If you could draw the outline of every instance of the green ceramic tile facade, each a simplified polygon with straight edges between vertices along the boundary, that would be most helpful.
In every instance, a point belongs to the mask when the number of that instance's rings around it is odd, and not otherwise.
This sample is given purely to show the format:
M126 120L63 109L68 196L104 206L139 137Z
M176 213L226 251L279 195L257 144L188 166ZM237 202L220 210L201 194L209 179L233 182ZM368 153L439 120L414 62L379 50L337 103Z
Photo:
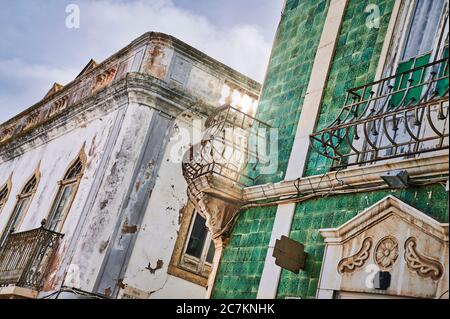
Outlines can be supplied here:
M280 24L262 94L257 117L273 127L279 128L279 166L278 173L273 175L262 175L256 183L276 182L283 179L291 151L304 98L317 48L330 1L304 0L289 0ZM449 222L448 205L448 194L440 184L426 187L395 191L382 191L358 194L334 196L308 201L297 205L290 237L306 245L308 256L306 269L298 275L286 271L282 272L278 289L278 298L292 297L315 298L324 250L324 243L317 230L323 228L338 227L381 199L388 195L393 195L442 222ZM323 128L335 118L343 104L347 90L373 80L375 74L391 13L395 0L350 0L345 14L320 112L317 129ZM221 262L213 293L214 298L256 298L277 207L266 208L255 208L241 213ZM314 153L310 153L306 175L317 175L328 171L331 163ZM369 29L366 25L366 20L369 14L364 12L367 4L378 4L382 16L379 29Z
M224 253L220 266L213 294L213 298L219 299L230 298L249 299L256 298L258 288L271 235L271 233L276 212L276 207L269 208L257 208L248 210L242 213L239 218L231 236L229 244Z
M286 9L280 23L264 85L257 114L257 118L278 129L279 144L279 154L270 154L270 156L278 156L278 172L272 175L260 175L256 184L278 181L284 177L296 132L301 109L310 77L313 64L329 5L329 0L291 0L287 2Z
M348 4L335 52L335 54L323 98L316 131L319 131L335 120L344 104L347 90L372 82L374 79L390 18L395 1L393 0L351 0ZM331 165L331 161L315 152L311 151L305 173L306 177L321 174L327 172ZM370 4L375 4L379 6L381 16L379 29L373 28L371 29L366 26L366 21L369 15L364 9Z
M282 271L279 285L277 298L293 297L310 298L315 298L324 252L324 242L318 231L322 228L333 228L338 227L369 207L387 196L392 195L441 222L449 222L449 213L448 194L442 184L433 186L397 191L382 191L349 195L342 195L308 201L297 205L290 236L293 239L305 244L305 250L308 254L305 270L298 275L285 270Z

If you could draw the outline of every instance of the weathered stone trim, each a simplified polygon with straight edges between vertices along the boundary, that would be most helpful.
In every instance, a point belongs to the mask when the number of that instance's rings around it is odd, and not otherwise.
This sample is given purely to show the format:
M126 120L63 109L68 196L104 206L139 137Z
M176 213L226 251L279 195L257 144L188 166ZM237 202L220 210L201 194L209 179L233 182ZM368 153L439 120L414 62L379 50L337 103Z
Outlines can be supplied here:
M2 124L0 122L0 145L12 139L16 139L16 135L4 139L5 133L19 130L22 134L30 129L38 127L62 110L73 107L71 100L79 91L83 91L84 97L91 97L96 95L96 90L100 87L107 87L114 83L114 78L124 76L121 74L116 75L119 64L125 61L128 55L142 47L143 53L139 62L140 67L149 48L149 44L161 43L185 54L191 58L203 67L208 66L211 70L215 70L219 76L225 75L229 80L234 81L244 88L258 95L261 87L259 83L215 60L194 48L171 36L162 33L148 32L136 39L127 46L90 70L80 75L55 93L46 97L24 111ZM50 105L56 103L56 112L49 110ZM101 85L96 87L96 82L100 79ZM21 125L23 121L30 122L25 126ZM62 98L64 103L60 104ZM114 70L113 74L109 71ZM104 75L106 71L106 78Z
M0 160L5 161L9 160L45 143L45 140L55 138L60 135L66 134L68 129L73 129L100 117L105 114L115 111L123 105L132 102L137 102L142 105L150 107L158 108L159 111L175 116L184 111L191 108L195 105L196 100L181 91L175 91L165 83L151 76L137 73L129 73L125 78L102 90L78 104L66 109L62 112L54 117L44 122L40 125L14 137L14 139L0 144ZM65 127L63 131L57 129L64 125L70 128ZM212 111L212 107L208 110ZM157 101L161 103L154 103Z
M397 162L356 167L341 171L330 172L326 174L309 177L304 177L298 180L286 181L274 184L268 184L245 188L243 191L243 201L250 202L287 197L288 196L297 195L301 196L301 193L316 192L324 191L332 189L337 190L345 188L366 187L374 186L384 182L379 175L394 170L407 170L411 178L415 178L435 176L443 175L448 177L449 163L449 155L440 155L438 156L426 157L415 159L410 159Z

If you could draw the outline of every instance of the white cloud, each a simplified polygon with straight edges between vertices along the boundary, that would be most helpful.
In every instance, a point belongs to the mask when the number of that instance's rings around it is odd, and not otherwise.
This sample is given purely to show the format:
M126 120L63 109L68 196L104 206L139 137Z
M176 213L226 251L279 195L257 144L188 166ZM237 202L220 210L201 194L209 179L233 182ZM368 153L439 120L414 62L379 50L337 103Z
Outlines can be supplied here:
M55 81L64 84L71 81L80 70L80 66L91 58L101 61L110 56L139 36L148 31L164 32L172 35L237 70L257 80L262 82L270 53L272 39L264 39L264 31L260 27L243 23L229 28L220 27L205 17L177 7L169 0L144 0L121 2L111 0L89 1L81 0L77 2L81 11L81 29L65 30L53 40L41 44L46 53L45 60L49 61L48 53L58 57L58 66L28 62L26 58L12 58L8 60L0 60L0 87L5 84L7 88L0 89L0 123L13 115L38 101ZM30 31L35 36L44 33L51 33L56 29L50 30L34 29L33 22L40 26L39 21L30 21ZM64 51L65 65L59 65L61 60L60 52L63 47L70 48ZM45 25L45 28L62 28L64 20L60 19L57 26ZM33 56L33 49L39 57L39 48L24 48ZM44 15L38 19L46 19Z
M271 42L264 39L263 32L257 26L244 24L235 26L229 29L219 28L206 18L178 8L170 0L162 0L140 1L128 3L115 3L105 0L89 3L81 6L82 32L84 32L92 45L96 46L95 51L104 53L106 47L110 53L125 45L138 36L148 31L156 31L170 34L237 70L262 82L271 47Z
M28 64L19 59L12 59L8 60L0 60L0 77L5 85L7 82L6 88L0 89L0 123L13 116L22 110L33 105L43 98L46 93L54 82L66 83L71 81L77 73L77 69L65 68L56 68L45 65L33 64Z

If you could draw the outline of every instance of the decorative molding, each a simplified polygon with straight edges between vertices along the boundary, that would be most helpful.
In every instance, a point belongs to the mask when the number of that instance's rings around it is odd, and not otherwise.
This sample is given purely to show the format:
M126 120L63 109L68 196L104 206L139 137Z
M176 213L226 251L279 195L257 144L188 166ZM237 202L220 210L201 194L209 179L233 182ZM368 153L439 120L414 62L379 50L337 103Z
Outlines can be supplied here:
M243 201L250 202L294 196L301 194L315 193L323 191L329 192L330 189L339 190L374 187L386 184L381 178L380 175L393 170L407 170L411 178L415 178L446 175L448 176L449 167L449 154L436 154L430 153L430 156L424 156L419 158L402 160L402 161L356 167L352 167L344 170L327 172L327 174L301 178L296 180L288 180L277 183L272 183L248 187L243 190Z
M116 64L96 76L95 81L95 83L92 90L92 94L107 86L112 82L116 74L117 70L117 64Z
M424 233L442 242L449 242L449 223L441 223L413 207L405 203L394 196L389 195L357 215L352 219L337 228L329 229L320 229L319 231L326 243L338 244L343 243L365 232L367 229L392 215L395 215L406 223L419 229Z
M376 264L383 270L388 270L392 268L397 260L399 255L398 241L392 236L387 236L379 241L375 248L373 257Z
M97 93L108 87L113 87L115 82L136 73L131 73L127 70L118 74L118 68L120 64L134 58L153 44L158 43L183 53L191 58L200 65L204 65L222 77L234 83L256 95L260 92L261 84L224 65L192 47L173 37L162 33L148 32L133 41L127 46L98 65L92 59L85 68L74 80L63 87L56 84L43 99L16 116L4 123L0 123L0 148L14 141L20 136L45 124L49 121L60 117L68 107L77 109L89 100L93 100L98 103L102 96L97 96ZM149 82L154 82L154 78L144 71L136 70L140 74L153 79ZM175 96L184 94L168 90ZM143 52L147 57L150 52Z
M352 273L364 266L364 265L370 256L370 250L372 246L373 242L371 237L364 239L364 240L360 249L355 255L342 259L338 264L338 272L341 274Z
M444 269L440 262L434 259L421 254L417 250L417 239L411 236L405 243L405 252L404 257L408 267L410 270L416 273L421 277L430 278L435 281L440 279L443 275Z

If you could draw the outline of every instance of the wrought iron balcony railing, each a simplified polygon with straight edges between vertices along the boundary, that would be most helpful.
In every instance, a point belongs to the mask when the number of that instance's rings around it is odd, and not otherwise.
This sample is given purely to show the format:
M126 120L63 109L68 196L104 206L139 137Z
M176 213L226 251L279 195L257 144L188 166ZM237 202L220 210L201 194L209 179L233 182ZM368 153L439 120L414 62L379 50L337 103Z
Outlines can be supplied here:
M336 119L326 128L310 136L312 149L333 161L332 168L337 168L403 157L408 158L423 153L449 149L449 130L448 126L449 112L449 93L448 82L449 78L448 59L444 59L421 66L417 59L412 62L416 67L393 76L350 90L347 95L345 105Z
M47 273L47 267L63 235L46 229L42 226L40 228L24 232L10 234L7 238L4 245L0 250L0 286L5 286L14 285L20 287L27 288L39 291L42 288L43 280Z
M190 184L197 178L210 173L218 175L241 185L251 185L258 176L256 168L260 165L264 165L267 160L265 152L269 140L270 126L230 106L224 106L220 108L208 118L205 125L206 129L202 142L191 147L187 152L184 157L182 166L185 179Z

